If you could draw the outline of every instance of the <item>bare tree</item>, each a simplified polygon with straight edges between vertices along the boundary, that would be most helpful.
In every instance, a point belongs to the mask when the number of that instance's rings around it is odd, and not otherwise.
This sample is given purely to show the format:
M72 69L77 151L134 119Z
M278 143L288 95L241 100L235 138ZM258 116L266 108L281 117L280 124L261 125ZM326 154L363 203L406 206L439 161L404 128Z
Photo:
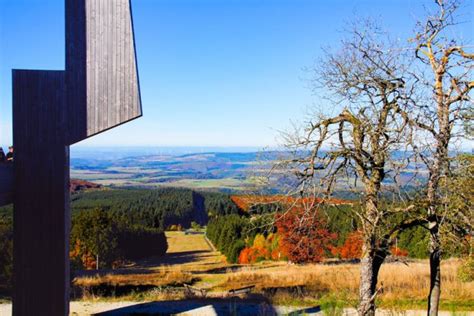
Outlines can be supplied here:
M348 39L343 41L340 50L335 52L327 51L324 58L315 67L315 86L324 88L329 106L340 110L339 114L331 117L322 114L310 120L306 126L284 135L284 143L291 155L278 163L276 169L289 169L296 177L297 191L300 196L330 195L333 189L342 185L359 190L362 196L360 208L354 207L353 211L359 222L363 235L363 254L361 259L359 304L358 311L360 315L375 315L375 299L380 290L377 286L379 269L389 253L389 249L398 233L404 229L420 224L422 220L412 216L414 205L402 203L403 199L398 199L397 207L385 202L384 196L387 192L396 193L401 197L399 172L407 163L407 155L401 155L402 159L395 158L394 153L398 151L408 152L407 144L411 144L410 120L404 109L412 93L411 86L405 78L409 65L402 50L395 49L396 45L388 41L381 40L387 36L373 22L366 21L353 25ZM309 211L315 207L308 207Z
M458 22L461 2L457 0L436 0L437 10L434 14L429 14L426 20L418 24L418 29L414 42L416 46L416 55L419 65L414 71L420 85L417 89L420 95L424 94L430 97L424 100L417 100L414 107L413 123L419 130L420 135L417 139L417 148L418 153L428 168L429 174L426 190L427 216L430 238L429 248L430 256L430 292L428 298L428 315L437 315L439 303L441 286L441 271L440 267L441 253L441 247L440 226L446 218L443 214L442 202L440 198L442 179L448 176L450 157L449 151L457 138L466 134L462 123L472 117L472 108L471 93L474 86L474 54L466 52L467 47L459 40L454 38L454 28Z

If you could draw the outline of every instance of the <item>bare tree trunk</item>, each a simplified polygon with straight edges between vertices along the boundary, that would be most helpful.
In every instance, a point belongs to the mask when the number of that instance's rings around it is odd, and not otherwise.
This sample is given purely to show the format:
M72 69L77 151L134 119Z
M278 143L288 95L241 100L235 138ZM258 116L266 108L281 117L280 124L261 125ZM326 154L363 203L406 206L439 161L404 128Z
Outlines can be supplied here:
M428 300L428 315L433 316L437 316L438 314L439 303L441 290L441 278L440 257L441 253L440 244L440 238L437 225L435 229L430 229L430 290Z
M427 315L432 316L437 316L438 312L441 290L441 243L439 229L440 222L438 214L439 201L438 200L438 194L441 177L445 175L449 163L448 146L450 138L449 119L449 110L443 107L441 102L438 109L440 120L440 132L437 137L436 152L434 158L434 162L430 170L430 175L427 187L427 194L428 208L427 212L428 226L430 234L429 250L430 256L430 289L428 298Z
M439 172L439 165L435 163L434 168L434 172L428 184L428 189L427 196L429 204L428 209L428 214L430 238L429 246L430 260L430 289L428 299L428 305L427 314L431 316L437 316L438 312L441 289L441 276L440 259L441 251L438 219L436 215L436 207L437 203L436 198L436 191L439 183L437 175Z
M384 261L386 256L386 252L380 250L379 245L377 245L377 235L369 227L375 223L375 219L377 216L378 209L377 202L377 193L380 187L380 182L376 181L366 183L367 199L365 204L368 222L365 223L366 235L363 246L360 270L359 304L358 311L359 315L363 315L374 316L376 308L375 302L377 291L378 274L381 266Z
M358 311L359 315L363 315L374 316L376 308L375 301L377 290L378 274L381 266L386 256L386 254L380 251L376 251L369 249L373 246L364 245L364 256L361 260L360 275L359 301L360 300Z

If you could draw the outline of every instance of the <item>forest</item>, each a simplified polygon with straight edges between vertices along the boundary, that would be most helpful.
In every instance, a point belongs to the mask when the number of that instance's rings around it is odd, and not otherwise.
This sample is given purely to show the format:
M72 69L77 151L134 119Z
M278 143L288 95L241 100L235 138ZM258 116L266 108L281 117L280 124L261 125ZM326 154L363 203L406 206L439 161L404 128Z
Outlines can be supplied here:
M164 188L160 189L107 189L76 193L71 195L72 222L70 252L72 270L118 267L126 261L164 255L168 247L163 231L188 229L195 223L202 226L207 226L206 235L230 263L248 264L268 260L286 260L297 263L320 262L327 259L359 260L362 253L362 237L357 218L351 216L353 209L361 206L354 201L334 200L329 203L320 203L314 220L299 225L297 218L302 215L297 207L288 211L288 206L277 196L233 196L223 193L194 191L189 189ZM2 293L8 293L11 284L13 244L12 221L12 206L0 208L0 281ZM423 259L429 256L428 250L429 232L422 225L405 230L400 234L391 250L392 255ZM465 243L458 243L445 250L443 257L458 257L466 254L469 248Z
M163 231L171 229L185 229L190 228L192 223L203 225L207 224L208 218L220 215L238 214L239 210L228 194L209 192L199 192L187 189L162 188L153 190L145 189L114 189L96 190L72 194L71 199L72 222L70 244L71 270L113 268L119 266L128 260L135 260L148 257L165 255L168 245ZM8 295L11 286L13 247L13 210L12 205L0 208L0 295Z
M356 219L348 215L356 205L329 205L321 204L316 219L309 224L300 225L297 220L298 212L293 210L282 216L285 205L263 204L252 204L241 216L235 214L212 218L209 222L207 228L207 236L220 251L226 256L228 261L234 263L248 264L266 260L287 260L298 263L320 262L325 259L359 260L362 252L362 239ZM428 231L422 227L413 227L400 234L397 240L397 245L390 249L395 256L424 259L428 257ZM447 257L460 256L467 250L464 244L453 247L443 255Z
M264 261L286 261L298 264L325 262L359 262L363 254L363 227L356 215L361 207L359 200L315 199L311 220L299 221L306 216L304 204L313 201L307 198L299 200L290 196L234 195L212 192L204 192L178 188L146 189L113 189L105 188L71 194L72 224L70 246L71 272L89 269L107 269L119 267L128 262L165 255L168 245L164 231L188 229L193 226L206 226L206 236L225 257L229 264L252 264ZM396 260L424 259L429 258L429 231L423 224L402 230L389 249L389 258ZM13 245L12 220L12 206L0 208L0 295L8 297L11 286ZM464 204L464 195L469 195L471 178L462 173L453 172L450 191L457 193L450 195L450 205L462 208L470 207ZM456 257L467 258L470 250L469 232L465 231L461 242L453 243L447 238L444 244L443 258ZM460 278L468 280L473 277L467 261L467 266L460 270ZM473 155L464 155L457 158L459 166L471 163ZM381 205L393 205L393 201L381 201ZM395 223L401 219L395 216L391 219Z

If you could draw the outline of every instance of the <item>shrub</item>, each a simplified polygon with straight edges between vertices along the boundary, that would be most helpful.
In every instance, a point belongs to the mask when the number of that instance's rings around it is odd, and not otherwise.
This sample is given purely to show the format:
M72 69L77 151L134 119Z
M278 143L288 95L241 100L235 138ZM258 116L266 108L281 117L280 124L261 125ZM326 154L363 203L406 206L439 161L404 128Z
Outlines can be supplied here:
M458 278L463 282L470 282L474 281L474 256L469 256L463 263L458 270L457 275L458 273Z
M71 233L71 246L70 257L73 263L73 267L77 267L80 263L85 269L94 269L97 265L97 257L99 260L100 267L113 267L123 259L128 259L132 260L155 256L160 256L165 254L168 247L165 234L159 229L136 224L132 225L125 221L119 217L115 217L112 212L96 208L90 211L81 211L74 217L73 226Z
M207 236L216 247L220 251L226 256L229 262L236 262L242 249L246 246L244 241L249 223L247 218L236 215L228 215L226 216L218 217L213 219L208 223L206 232Z
M407 250L396 247L392 247L390 250L390 251L393 256L404 257L408 256L408 252Z
M362 233L359 231L354 231L349 234L344 243L341 247L338 247L333 250L333 254L338 256L343 259L359 259L362 254L362 244L363 242L362 237Z
M80 249L78 253L82 258L91 256L95 257L99 257L99 261L100 267L110 267L117 258L117 244L118 232L117 225L112 215L108 212L98 208L96 208L90 211L82 211L75 217L71 232L71 242L75 244L79 242ZM88 264L84 264L86 267Z
M315 214L313 218L301 221L300 219L305 215L303 210L299 208L295 208L283 214L276 214L276 225L278 234L280 237L280 249L290 261L297 263L320 262L330 250L331 244L336 238L337 234L331 232L325 228L325 222Z
M181 225L179 224L175 225L177 224L173 224L173 225L168 226L167 230L170 231L181 231L183 230Z
M245 242L242 240L237 240L232 246L230 252L228 252L227 257L227 261L231 263L235 263L238 262L239 256L239 255L241 252L245 247Z
M8 291L11 287L12 283L13 259L13 233L11 224L6 224L0 223L0 292L4 291Z
M282 251L280 248L280 239L278 234L270 233L266 237L262 234L257 234L253 240L252 246L244 248L240 253L238 262L242 264L248 264L258 262L265 260L280 260L285 257L282 257Z
M429 234L427 230L423 227L414 227L404 231L400 233L398 240L398 247L402 248L407 250L410 257L423 259L429 257L428 245L429 241Z
M202 228L201 225L193 221L192 223L191 221L191 228L196 231L200 230Z

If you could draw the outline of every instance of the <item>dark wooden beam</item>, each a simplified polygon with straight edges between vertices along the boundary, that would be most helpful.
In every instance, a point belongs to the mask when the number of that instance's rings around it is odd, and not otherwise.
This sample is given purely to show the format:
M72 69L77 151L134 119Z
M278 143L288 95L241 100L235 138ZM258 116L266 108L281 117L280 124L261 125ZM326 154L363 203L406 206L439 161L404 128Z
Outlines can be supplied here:
M13 70L13 134L15 151L14 172L15 177L14 208L14 270L13 315L69 315L69 243L70 217L68 184L69 180L69 147L65 145L64 133L65 119L65 71L43 71Z
M13 133L15 151L14 172L14 190L11 190L11 176L0 174L0 192L13 193L14 207L14 272L13 315L69 315L69 238L70 224L69 187L69 145L134 119L142 115L141 103L130 0L66 0L66 71L13 70Z
M9 163L0 163L0 206L4 206L13 202L13 175L13 164Z

